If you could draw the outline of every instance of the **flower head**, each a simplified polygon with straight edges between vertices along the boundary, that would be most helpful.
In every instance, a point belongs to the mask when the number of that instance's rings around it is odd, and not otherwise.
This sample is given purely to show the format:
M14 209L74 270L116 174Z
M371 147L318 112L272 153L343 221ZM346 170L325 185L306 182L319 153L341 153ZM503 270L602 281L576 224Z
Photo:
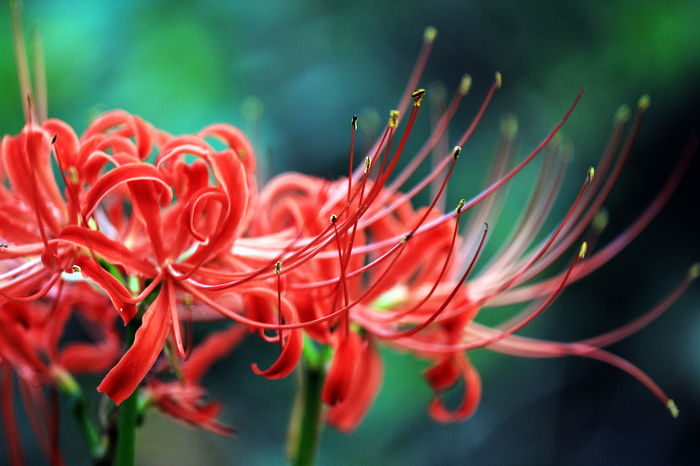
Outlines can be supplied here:
M566 286L606 263L644 229L675 189L695 149L692 141L655 201L624 231L606 246L593 250L603 222L603 206L629 156L649 100L643 96L625 141L623 136L629 113L624 107L616 116L610 141L597 167L589 170L582 179L581 190L554 231L536 243L561 188L570 149L555 136L579 100L580 94L554 130L521 162L513 164L517 123L506 119L491 175L484 190L452 211L441 212L437 205L460 153L502 80L498 73L480 109L452 152L446 154L429 174L403 194L399 190L443 134L468 86L461 86L430 138L402 172L394 173L419 111L424 90L410 93L421 72L430 45L427 41L398 111L392 111L384 132L364 160L353 170L351 149L351 170L347 179L331 182L299 174L282 174L264 186L250 230L252 236L235 244L230 253L230 260L248 264L251 270L267 270L256 277L277 284L280 296L294 306L306 331L317 343L334 348L322 398L329 407L329 421L334 424L332 412L356 391L355 378L362 360L367 370L377 375L378 358L365 356L378 340L432 361L425 377L436 395L428 410L435 419L443 422L467 419L477 406L481 389L480 378L468 359L467 351L483 347L527 357L555 357L574 354L602 360L629 372L649 388L675 414L675 404L639 369L601 349L637 330L669 306L692 279L692 273L662 303L631 324L598 338L574 343L560 343L521 338L514 334L543 312ZM522 217L500 249L477 273L471 274L505 197L502 188L542 151L544 159ZM484 308L522 303L529 304L521 313L494 329L473 322L477 314ZM462 404L452 413L441 404L440 394L463 379L465 392ZM409 201L414 195L432 183L436 193L430 207L414 210ZM562 258L570 257L570 265L555 277L537 280L538 276ZM481 207L463 236L458 234L461 215L475 207ZM412 98L414 102L403 134L395 147L399 119ZM356 408L352 423L339 424L342 430L353 430L363 415ZM360 405L366 410L373 396L364 391ZM273 276L271 263L285 264ZM378 390L380 377L373 377L373 391ZM586 233L590 248L579 240ZM352 119L353 134L360 121Z

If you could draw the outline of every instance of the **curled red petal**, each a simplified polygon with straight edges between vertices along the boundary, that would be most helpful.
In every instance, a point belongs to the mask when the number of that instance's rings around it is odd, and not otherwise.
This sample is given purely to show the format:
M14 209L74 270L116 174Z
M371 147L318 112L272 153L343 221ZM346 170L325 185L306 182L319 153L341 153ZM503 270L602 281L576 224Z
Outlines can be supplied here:
M51 118L47 120L42 124L43 128L50 137L57 136L53 146L56 158L59 162L59 166L64 170L71 166L77 166L80 148L80 143L76 134L68 124L60 120Z
M463 377L464 383L464 395L460 406L454 411L450 411L445 407L439 394L435 395L429 404L428 411L430 415L435 421L443 423L456 422L465 420L473 414L477 407L480 400L481 392L481 381L478 373L471 364L466 355L462 353L458 353L452 357L453 362Z
M203 220L209 220L210 215L205 216L201 214L206 206L207 201L212 200L223 206L227 205L229 200L221 189L212 187L205 187L192 195L185 206L180 217L180 221L183 225L196 240L201 242L205 242L211 233L210 231L201 232L197 230L196 223L198 219L202 223ZM217 225L213 225L207 230L214 230Z
M322 397L323 402L331 406L333 406L345 400L357 375L357 370L362 353L362 343L360 335L354 332L350 332L350 334L340 342L335 352L323 386Z
M86 140L93 136L104 134L116 127L118 128L116 134L126 138L134 137L138 148L138 157L142 160L146 159L150 154L152 147L151 128L144 120L137 116L133 116L127 112L122 110L112 110L101 115L93 121L83 134L82 139Z
M295 368L300 360L303 349L303 338L301 329L284 330L282 335L286 334L286 338L280 355L276 361L267 369L263 371L259 368L257 364L252 364L252 368L255 374L271 379L278 379L283 378L290 374ZM271 290L262 288L256 288L246 291L243 295L244 301L249 302L249 298L259 297L264 298L264 302L268 306L275 306L278 298L277 293ZM281 300L284 323L291 324L297 323L298 319L296 311L291 302L282 296ZM263 300L258 300L258 302L263 302Z
M357 427L369 409L380 389L383 377L383 366L380 353L373 341L369 340L363 348L357 371L358 377L355 377L348 393L344 401L335 405L328 410L326 420L327 424L344 433L350 433Z
M137 274L149 277L155 277L158 273L153 264L124 245L120 242L110 239L102 232L75 225L69 225L63 229L58 239L53 241L69 243L92 251L100 257L112 264L124 266L128 274Z
M18 319L14 319L9 315L4 313L0 313L0 361L8 360L16 367L23 367L34 373L43 374L48 373L48 367L39 355L31 340L31 334L26 331L26 326Z
M140 117L136 115L133 118L134 125L136 132L135 136L137 141L138 153L140 159L143 160L147 159L150 155L152 150L152 140L150 130L149 125Z
M110 371L97 388L97 390L108 395L118 405L132 394L154 364L161 351L169 331L171 324L168 299L169 295L170 280L165 280L159 294L144 315L141 326L136 333L134 342L121 359Z
M77 258L76 263L80 268L83 276L90 279L96 284L105 292L107 293L115 308L126 325L137 312L137 308L135 304L126 302L118 295L126 296L130 296L128 289L115 277L105 270L99 270L94 260L85 256L81 256Z
M101 200L112 190L121 184L129 182L148 180L156 182L163 186L165 195L161 201L161 205L168 205L172 199L172 193L161 172L151 165L143 163L130 163L114 168L102 176L96 182L86 194L85 206L83 214L86 218L90 217Z
M35 208L35 221L44 223L47 228L56 234L60 230L60 218L59 212L66 208L55 182L49 161L49 154L48 141L43 131L31 126L26 126L20 135L13 138L5 135L2 142L2 154L5 171L14 192L31 207Z
M158 194L155 183L141 182L130 182L129 187L132 197L132 205L136 214L144 224L156 259L159 264L163 264L165 257L163 225L161 212L158 198ZM169 188L167 191L171 196L172 194Z
M219 123L208 126L197 134L202 137L214 136L219 139L233 149L244 164L246 173L249 180L254 179L256 162L252 146L245 134L239 129L231 125Z
M447 390L455 385L458 381L461 375L460 371L455 366L451 358L446 358L426 371L424 375L425 379L434 391L439 392Z

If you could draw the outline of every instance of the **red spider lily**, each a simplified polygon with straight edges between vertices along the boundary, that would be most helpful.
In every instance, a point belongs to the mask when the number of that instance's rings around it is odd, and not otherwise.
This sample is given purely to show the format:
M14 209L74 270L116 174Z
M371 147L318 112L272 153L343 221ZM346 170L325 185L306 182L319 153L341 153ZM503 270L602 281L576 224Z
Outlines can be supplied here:
M335 349L322 397L330 407L328 421L347 432L358 424L380 385L381 361L367 351L376 339L434 361L425 377L437 395L429 407L431 415L440 422L464 420L472 414L478 403L482 384L465 351L483 347L528 357L555 357L574 354L602 360L629 372L650 389L676 415L674 403L641 370L601 349L641 328L671 305L697 275L697 266L662 303L627 326L597 338L569 344L526 339L513 335L547 308L563 288L604 264L643 230L675 190L696 147L692 141L664 187L646 211L616 239L584 260L586 242L569 267L557 276L534 284L532 280L567 252L595 220L631 152L649 98L643 98L626 141L621 145L628 110L618 112L611 139L596 170L591 168L575 201L556 229L538 244L533 243L551 210L563 181L567 149L553 138L573 109L573 105L559 124L529 156L509 170L515 133L514 123L507 123L488 186L470 201L463 201L455 211L442 214L435 207L450 175L461 146L466 142L500 82L499 74L471 126L465 131L453 153L447 155L430 174L403 195L397 190L438 142L467 87L461 87L434 133L404 171L388 183L419 110L423 91L413 93L414 103L404 135L392 155L391 148L399 113L393 111L388 126L362 165L345 180L329 182L298 174L285 174L271 181L261 192L259 206L249 232L256 235L236 242L227 261L247 265L256 279L275 281L271 264L277 262L277 292L292 303L310 337ZM486 231L477 227L485 222L494 223L504 196L502 187L544 149L544 161L523 217L499 252L473 278L469 276L486 238ZM497 328L487 328L474 322L475 315L484 307L532 302L521 314ZM420 190L430 184L447 169L445 180L429 207L415 212L408 201ZM452 413L444 408L438 395L461 379L466 393L459 408ZM464 238L457 235L460 214L480 204L481 209ZM429 39L399 108L404 110L431 43ZM365 369L373 382L360 390L356 374ZM246 279L243 274L230 274L230 282L211 286L214 291ZM588 240L595 240L600 231L594 226ZM361 400L354 408L348 408L350 398ZM298 325L279 325L266 328L294 328Z
M187 353L181 329L177 294L192 278L208 280L198 269L222 250L230 248L247 221L248 207L255 195L253 172L255 164L253 152L244 136L235 128L225 125L207 127L196 136L174 137L156 131L140 119L121 112L112 112L102 116L87 129L82 141L88 155L81 169L87 188L81 210L84 219L97 221L98 233L65 229L56 241L85 248L93 254L122 267L126 275L153 280L148 286L143 285L139 296L135 298L110 282L111 278L99 268L89 276L113 296L127 303L133 303L161 284L158 296L145 314L134 344L97 389L108 394L118 403L130 394L146 374L160 353L163 344L172 330L175 347L183 358ZM214 151L203 139L210 136L223 140L229 148L220 152ZM159 151L154 164L142 162L154 149L153 142ZM183 160L186 154L199 159L189 166ZM122 210L125 203L134 209L128 218ZM106 162L115 167L104 172ZM98 213L101 206L106 211L104 217ZM82 257L83 264L90 258ZM210 185L210 177L216 184Z
M126 324L136 314L136 305L160 284L161 292L145 315L134 345L98 388L119 403L131 393L152 366L171 330L175 346L181 356L186 357L178 303L191 292L214 302L225 299L226 292L198 291L199 284L217 280L217 265L206 267L221 251L228 251L247 225L256 191L253 174L256 161L247 139L237 129L227 125L213 125L192 136L173 137L155 129L139 118L120 111L106 113L94 122L79 140L66 124L50 119L40 128L31 124L16 138L4 137L3 158L12 189L4 192L4 203L18 211L15 222L32 234L2 234L6 242L0 253L9 265L0 291L7 299L35 300L52 289L65 271L80 272L107 293ZM51 148L66 182L65 201L48 175L35 167L47 167ZM296 365L301 346L300 331L292 331L290 351L282 351L285 357L292 355L291 368ZM223 141L228 148L217 153L204 139L210 137ZM38 180L33 186L45 186L41 189L28 189L18 179ZM154 165L144 161L154 151L158 152ZM184 161L185 155L198 157L191 165ZM124 283L125 277L133 277L129 290ZM251 289L250 293L260 297L266 292ZM263 374L281 376L276 368ZM286 322L296 322L295 316L287 315Z

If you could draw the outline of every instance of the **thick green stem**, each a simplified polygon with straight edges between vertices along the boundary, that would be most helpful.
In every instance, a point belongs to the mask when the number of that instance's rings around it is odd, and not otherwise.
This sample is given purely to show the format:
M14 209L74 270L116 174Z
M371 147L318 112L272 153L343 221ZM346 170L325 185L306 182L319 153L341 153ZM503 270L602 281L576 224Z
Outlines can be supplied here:
M296 466L306 466L314 464L321 436L322 422L321 416L322 412L322 402L321 397L325 374L322 364L312 365L305 362L299 366L300 380L297 397L289 429L289 453L291 462Z
M133 466L135 461L136 426L138 414L137 410L138 406L138 386L134 391L121 405L119 411L119 427L117 439L116 458L116 466ZM127 348L131 347L134 341L136 332L140 324L140 319L135 318L128 324L126 338Z

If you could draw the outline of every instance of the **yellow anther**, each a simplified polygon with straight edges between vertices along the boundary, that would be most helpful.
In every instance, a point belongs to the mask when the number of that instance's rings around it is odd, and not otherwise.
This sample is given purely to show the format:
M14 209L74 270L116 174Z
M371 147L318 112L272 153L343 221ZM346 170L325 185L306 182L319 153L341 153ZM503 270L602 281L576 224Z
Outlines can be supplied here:
M282 274L281 273L282 261L277 261L275 265L275 273L278 275Z
M588 180L589 182L593 180L595 171L593 167L590 167L588 173Z
M516 117L512 114L508 114L502 118L500 128L502 137L509 141L513 140L517 136L518 130L518 122Z
M353 115L352 121L351 122L354 130L357 130L357 115Z
M400 113L398 110L391 110L390 115L390 127L395 128L398 124L398 120Z
M582 243L579 254L579 259L583 259L585 256L587 249L587 243L585 242Z
M425 94L425 89L420 89L411 94L414 99L414 105L415 107L419 107L422 101Z
M472 80L471 76L467 74L465 74L462 78L459 88L459 93L463 95L467 94L471 86Z
M186 307L188 307L192 306L193 302L193 296L190 294L185 294L182 298L183 305Z
M334 214L333 213L330 217L330 222L333 224L335 224L337 220L337 216Z
M496 88L497 90L501 88L502 84L502 77L500 72L496 72L495 75L496 84Z
M410 238L414 235L412 234L414 233L410 232L405 236L403 237L402 242L403 244L407 243Z
M626 105L622 105L617 111L615 115L614 120L616 124L620 123L624 123L629 120L630 114L630 110L628 106Z
M460 146L455 146L453 150L453 154L452 155L454 159L457 159L462 150Z
M424 42L427 43L432 43L434 40L437 34L437 29L433 26L429 26L425 29L424 36Z
M679 411L675 403L671 398L667 403L667 407L671 413L671 415L675 418L677 418L679 414Z
M599 234L604 230L608 223L609 217L607 210L601 209L595 216L592 223L593 230L598 234Z
M365 160L365 164L364 173L366 173L369 171L371 164L371 157L367 156Z
M245 160L246 156L246 152L243 148L239 148L237 151L237 154L239 158L243 161Z
M640 111L644 111L647 109L650 104L650 99L649 95L644 94L639 100L638 103L638 107Z
M456 213L458 213L459 214L466 203L467 202L463 199L461 199L456 209Z
M51 139L50 142L50 143L52 146L55 142L57 138L57 136L58 135L54 134Z
M78 172L75 166L69 166L67 170L67 177L69 181L72 185L77 185L79 182L79 177Z
M700 275L700 263L694 263L690 268L688 272L688 275L691 280L697 279Z
M72 268L73 272L80 273L81 271L81 270L80 266L76 265L73 265Z

